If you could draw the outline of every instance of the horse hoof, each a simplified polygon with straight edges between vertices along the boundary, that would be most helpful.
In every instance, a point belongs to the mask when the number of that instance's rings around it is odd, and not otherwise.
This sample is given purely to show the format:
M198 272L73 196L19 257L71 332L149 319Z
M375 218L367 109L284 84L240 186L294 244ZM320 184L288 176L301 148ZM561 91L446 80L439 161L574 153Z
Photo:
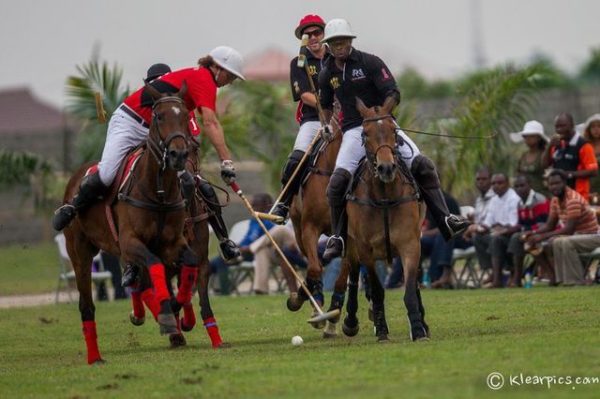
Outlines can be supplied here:
M423 328L419 328L417 329L411 330L411 338L413 342L415 341L428 340L428 335L427 331Z
M184 335L180 333L174 333L176 334L171 334L169 335L170 347L173 348L184 346L187 344Z
M145 317L137 318L132 311L129 316L130 322L135 326L140 326L144 324L145 322Z
M286 304L289 311L295 312L301 309L303 305L304 301L299 297L297 293L291 293L289 298L287 299Z
M216 345L213 345L213 349L225 349L230 348L233 346L229 343L227 342L222 342Z
M336 324L329 321L326 324L326 325L325 329L323 333L323 338L327 339L329 338L333 338L337 337Z
M377 337L377 342L380 343L385 343L389 342L389 339L387 334L382 334Z
M309 323L313 328L318 329L322 329L325 327L326 323L325 319L324 321L310 322Z
M100 358L90 363L90 366L102 366L107 363L105 360Z
M342 326L342 330L345 335L349 337L353 337L357 335L359 331L359 324L353 327L346 325L346 323L343 323Z
M179 333L177 326L177 321L173 314L159 314L157 320L159 324L160 335L168 335L175 334Z

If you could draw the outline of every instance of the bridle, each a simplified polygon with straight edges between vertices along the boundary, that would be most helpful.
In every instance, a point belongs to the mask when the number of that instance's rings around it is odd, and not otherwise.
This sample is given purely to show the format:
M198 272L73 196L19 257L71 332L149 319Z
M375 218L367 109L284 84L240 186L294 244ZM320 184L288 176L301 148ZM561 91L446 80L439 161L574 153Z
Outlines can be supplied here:
M162 172L166 169L168 156L168 148L173 139L180 138L184 139L186 146L189 146L188 136L184 132L178 131L169 134L165 140L163 141L160 130L160 126L156 109L158 105L170 102L177 103L185 108L185 103L180 97L174 96L164 96L155 101L152 107L152 126L156 128L157 135L150 135L147 142L150 152L157 162ZM182 112L186 112L184 109Z
M382 144L378 146L374 152L369 151L366 146L366 141L367 139L364 128L361 134L362 144L365 148L367 160L373 169L375 176L379 178L377 167L377 155L380 150L387 148L392 152L394 159L394 164L398 166L399 165L399 161L396 149L388 144ZM377 126L378 132L383 132L383 120L388 119L396 120L393 116L388 114L389 115L384 115L367 118L363 119L363 123L368 122L376 122ZM401 140L400 136L396 135L396 146L400 144Z

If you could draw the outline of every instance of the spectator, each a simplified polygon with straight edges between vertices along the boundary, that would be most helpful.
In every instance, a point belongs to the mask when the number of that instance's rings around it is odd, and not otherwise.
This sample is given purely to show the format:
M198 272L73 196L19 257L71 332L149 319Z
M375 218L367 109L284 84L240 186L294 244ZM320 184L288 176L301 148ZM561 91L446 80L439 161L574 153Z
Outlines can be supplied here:
M490 201L489 206L489 210L484 221L477 225L473 242L476 249L478 260L483 269L492 269L493 272L490 287L498 288L502 287L501 273L504 266L511 263L511 259L507 255L508 243L512 233L516 232L518 228L518 206L520 198L513 189L509 187L509 183L505 174L501 173L497 173L492 176L492 187L496 195Z
M483 223L488 213L490 200L496 195L491 184L491 174L488 168L482 166L476 173L475 180L475 184L479 194L476 199L474 213L469 215L473 222L466 231L463 236L465 240L470 241L475 233L477 225Z
M526 176L532 189L539 193L547 192L544 182L544 167L542 161L543 155L549 140L544 133L543 125L537 121L533 120L525 123L522 131L517 133L511 133L510 137L513 142L518 143L524 141L528 149L521 156L518 162L517 173L521 174Z
M537 263L549 272L551 277L550 284L579 285L584 283L583 267L578 254L582 252L588 252L600 246L600 237L598 233L598 224L596 215L587 202L580 194L567 185L568 176L563 170L554 170L548 176L548 186L553 196L550 205L550 211L547 223L536 232L525 235L526 243L535 247L541 244L544 249L536 258ZM551 259L554 258L554 266L552 267Z
M512 256L513 268L512 279L509 284L509 287L517 287L521 286L521 282L525 252L523 238L525 232L536 232L547 219L549 210L549 200L542 194L532 189L529 183L528 175L520 175L515 178L513 187L520 198L518 206L518 229L511 236L508 247L508 253Z
M596 159L597 161L600 156L600 114L595 114L590 116L585 123L583 137L593 146ZM590 181L591 188L590 186L591 193L595 193L589 200L595 205L600 205L599 195L600 196L600 176L593 176Z
M592 145L585 140L577 131L576 133L572 115L568 113L561 113L555 119L555 130L557 134L551 140L543 159L544 167L549 167L562 170L567 173L567 179L568 186L574 189L583 197L589 201L590 185L590 178L597 175L598 166Z

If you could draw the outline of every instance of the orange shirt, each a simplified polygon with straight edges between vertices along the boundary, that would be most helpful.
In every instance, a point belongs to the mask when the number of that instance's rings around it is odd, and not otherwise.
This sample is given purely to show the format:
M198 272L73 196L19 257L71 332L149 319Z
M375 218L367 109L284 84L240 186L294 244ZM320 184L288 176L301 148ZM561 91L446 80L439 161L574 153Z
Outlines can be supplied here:
M577 171L582 170L598 170L598 165L593 146L589 143L584 143L581 147L578 154L579 156L579 162L577 166ZM590 184L590 177L575 178L575 190L580 194L589 202ZM552 157L556 149L554 146L550 150L550 156Z

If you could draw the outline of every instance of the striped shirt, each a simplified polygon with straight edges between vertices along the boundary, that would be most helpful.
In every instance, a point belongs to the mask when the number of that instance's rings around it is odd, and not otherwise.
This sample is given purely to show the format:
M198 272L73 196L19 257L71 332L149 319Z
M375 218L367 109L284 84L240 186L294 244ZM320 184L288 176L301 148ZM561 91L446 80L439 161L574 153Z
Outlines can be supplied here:
M564 225L569 220L576 220L575 230L575 234L594 234L598 233L598 223L595 212L591 208L586 200L577 192L569 187L565 187L565 192L564 201L560 201L558 197L553 197L551 201L549 218L556 217Z
M541 224L545 223L548 217L549 207L550 201L543 195L531 189L525 202L521 199L518 206L519 224L524 231L537 231Z

